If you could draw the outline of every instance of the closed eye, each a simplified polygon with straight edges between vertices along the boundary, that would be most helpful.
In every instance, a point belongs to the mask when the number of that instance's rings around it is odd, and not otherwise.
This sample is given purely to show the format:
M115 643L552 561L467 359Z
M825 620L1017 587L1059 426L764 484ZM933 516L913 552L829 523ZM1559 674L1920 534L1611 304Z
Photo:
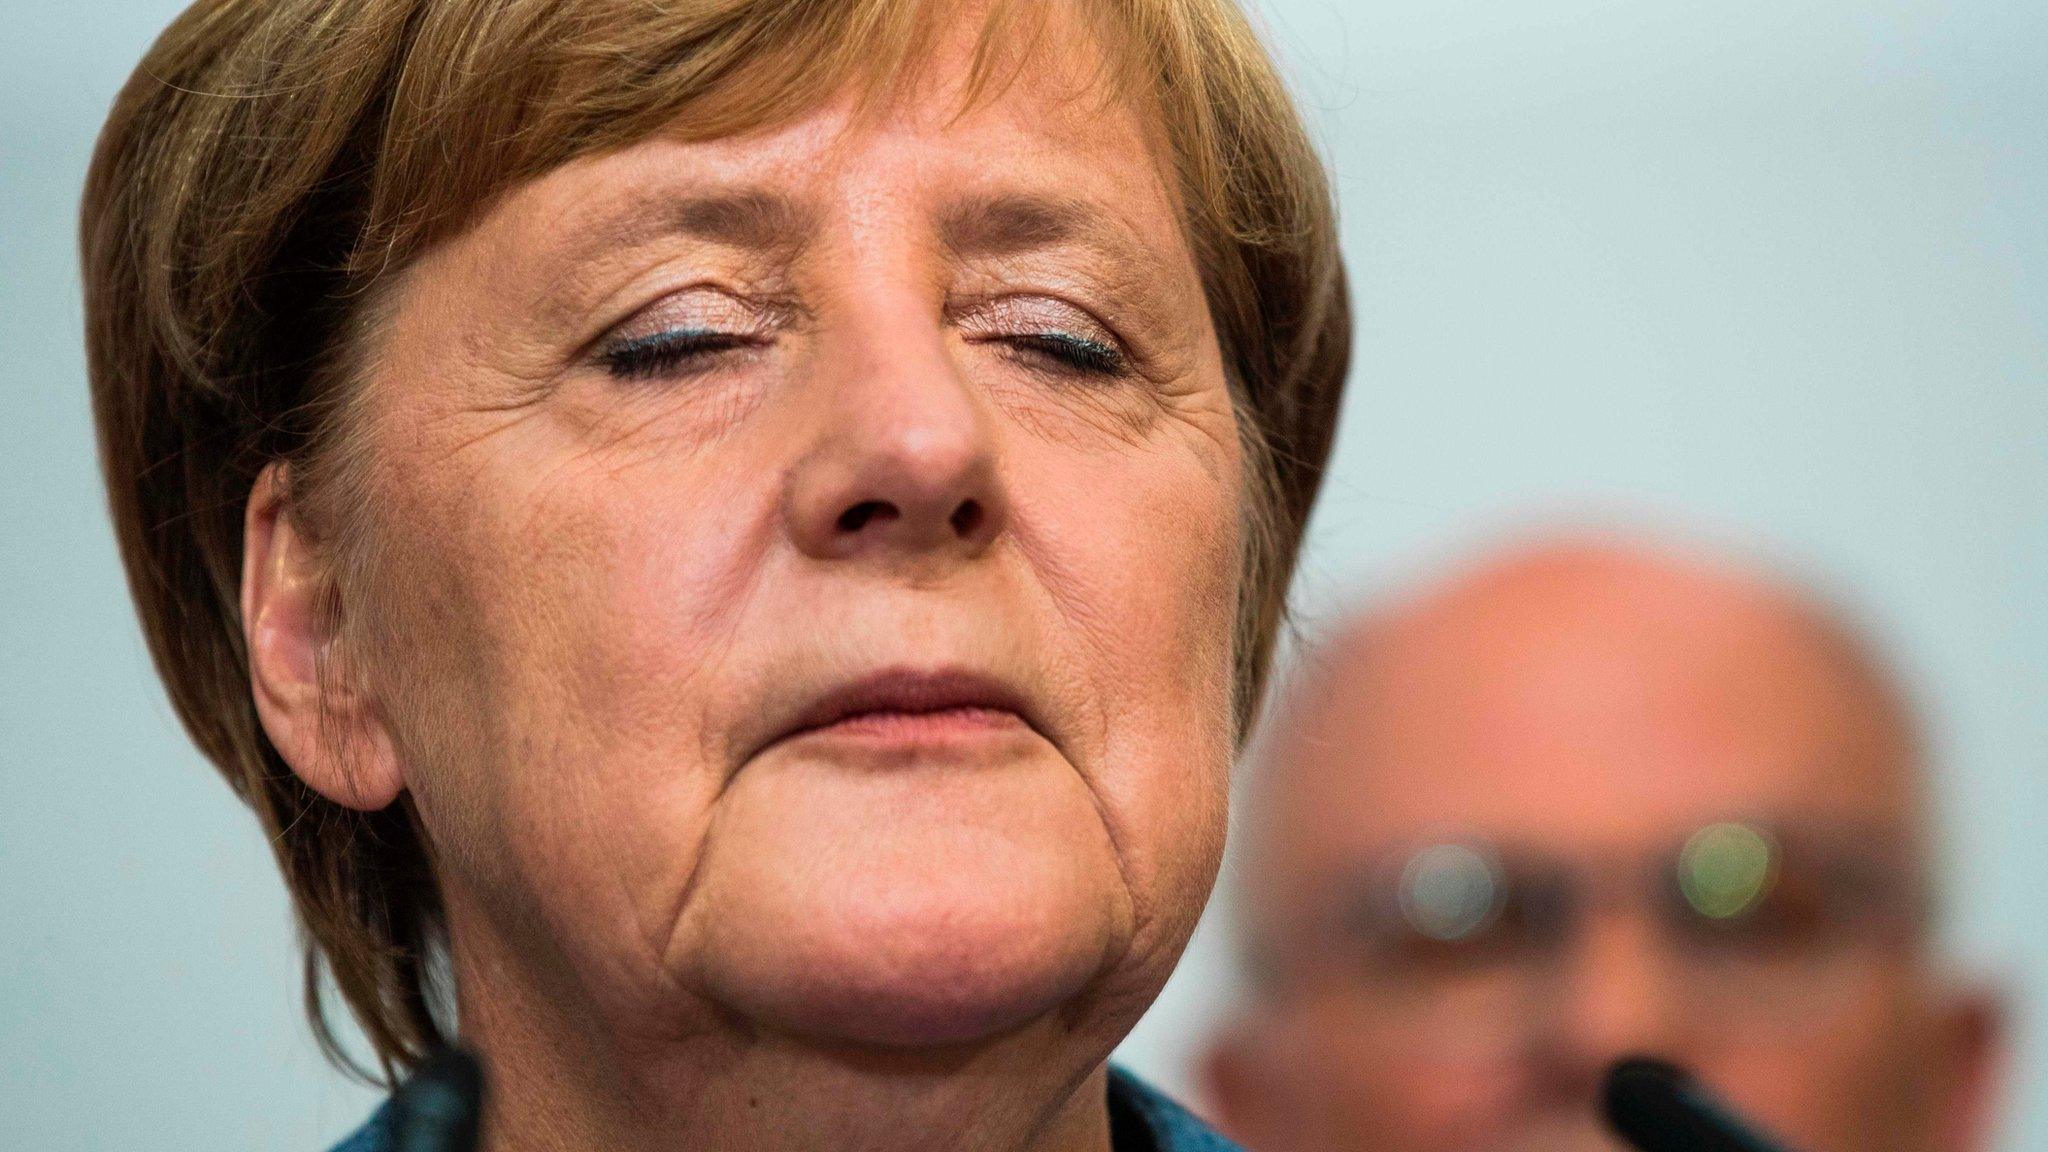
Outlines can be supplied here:
M671 329L617 342L598 350L598 360L613 377L623 380L645 380L697 374L714 366L725 354L763 345L763 337L748 334L704 329Z
M954 321L969 342L996 345L1007 357L1028 368L1053 375L1108 380L1132 375L1137 367L1119 336L1087 310L1052 295L1013 294L958 302L950 308Z
M1109 377L1122 376L1130 370L1128 360L1120 350L1106 343L1065 332L1053 331L1015 335L1003 338L1006 345L1016 354L1047 362L1056 367L1079 374Z

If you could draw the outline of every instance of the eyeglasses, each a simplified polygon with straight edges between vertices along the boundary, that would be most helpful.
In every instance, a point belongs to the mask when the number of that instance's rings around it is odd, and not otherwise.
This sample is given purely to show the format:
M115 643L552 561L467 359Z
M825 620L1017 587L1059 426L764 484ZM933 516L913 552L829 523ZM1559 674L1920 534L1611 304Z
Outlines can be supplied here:
M1574 861L1470 838L1448 838L1393 853L1361 875L1335 884L1309 955L1314 969L1366 998L1376 1022L1431 1043L1498 1040L1548 1009L1576 944L1595 915L1623 912L1641 917L1658 945L1652 960L1667 965L1667 985L1697 1019L1741 1019L1745 1026L1795 1027L1829 1002L1855 960L1873 955L1882 942L1909 940L1922 929L1927 903L1894 837L1875 830L1788 828L1731 820L1702 826L1661 851L1627 863Z

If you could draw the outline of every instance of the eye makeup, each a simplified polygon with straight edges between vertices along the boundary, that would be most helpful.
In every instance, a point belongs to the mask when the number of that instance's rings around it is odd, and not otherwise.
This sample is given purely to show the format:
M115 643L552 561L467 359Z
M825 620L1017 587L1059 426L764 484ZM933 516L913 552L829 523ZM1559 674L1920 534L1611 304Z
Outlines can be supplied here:
M709 286L675 292L632 316L599 339L592 357L609 375L621 380L649 380L695 376L713 368L726 359L768 346L782 320L780 310Z
M1133 370L1131 357L1116 334L1083 309L1059 299L1041 296L1006 296L956 309L954 321L970 342L1000 344L1008 355L1030 367L1070 376L1112 379L1128 376Z
M1076 373L1104 376L1122 376L1129 370L1125 358L1113 345L1065 332L1041 332L1007 338L1013 349L1045 357Z
M707 286L683 290L661 299L613 328L596 342L591 357L596 366L618 381L643 381L690 378L772 344L791 310ZM950 320L970 343L997 346L1006 357L1034 371L1076 379L1116 380L1135 373L1134 359L1119 336L1083 308L1051 296L1009 295L949 308Z
M617 343L604 349L599 355L611 375L623 380L642 380L689 373L691 369L701 370L720 353L757 346L757 342L732 333L701 329L677 328Z

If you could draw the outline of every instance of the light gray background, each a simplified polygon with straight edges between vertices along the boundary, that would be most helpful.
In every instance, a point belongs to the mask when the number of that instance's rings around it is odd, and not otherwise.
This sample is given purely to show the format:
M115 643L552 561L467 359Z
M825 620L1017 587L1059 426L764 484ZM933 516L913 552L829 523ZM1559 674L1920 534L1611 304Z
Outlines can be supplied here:
M1299 592L1311 624L1345 601L1509 524L1588 514L1699 531L1790 562L1875 618L1932 707L1955 843L1958 948L2034 1002L2048 989L2048 708L2048 19L2037 1L1425 0L1407 4L1268 0L1261 9L1336 171L1359 320L1353 392ZM255 824L181 738L151 672L121 584L94 470L80 353L72 215L90 143L115 88L176 7L173 0L0 1L0 589L0 1144L27 1149L318 1149L356 1122L374 1098L324 1070L300 1022L288 908ZM1225 1002L1229 975L1213 913L1175 981L1123 1054L1172 1088L1190 1089L1193 1046ZM2042 1016L2028 1012L2003 1147L2048 1148Z

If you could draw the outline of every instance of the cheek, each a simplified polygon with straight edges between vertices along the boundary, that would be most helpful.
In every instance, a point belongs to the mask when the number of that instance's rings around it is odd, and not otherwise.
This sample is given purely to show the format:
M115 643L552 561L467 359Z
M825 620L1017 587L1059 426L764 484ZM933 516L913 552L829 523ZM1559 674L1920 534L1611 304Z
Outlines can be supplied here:
M691 865L721 775L707 754L706 714L719 689L707 672L729 646L762 518L737 489L689 462L666 466L567 455L552 461L537 447L531 452L504 451L469 471L452 458L392 473L378 584L389 615L387 661L409 683L400 743L410 751L409 780L439 847L482 900L518 902L500 922L543 917L557 942L594 938L592 918L658 946L667 896ZM575 899L549 899L549 890L573 886ZM716 500L681 498L692 493L723 492Z
M1085 689L1097 702L1102 725L1094 763L1080 766L1103 801L1138 890L1155 895L1151 918L1164 944L1190 929L1206 898L1221 852L1230 755L1233 634L1240 579L1239 460L1209 436L1189 436L1127 452L1100 452L1034 460L1060 451L1042 443L1018 454L1016 474L1050 478L1016 491L1019 544L1035 567L1074 648L1084 654Z
M1023 541L1063 610L1117 675L1112 689L1206 717L1218 715L1209 705L1230 692L1232 631L1241 575L1241 462L1234 435L1219 436L1179 417L1164 416L1141 443L1124 449L1031 444L1014 470Z
M1793 1147L1821 1149L1879 1149L1921 1147L1929 1121L1926 1064L1931 1049L1903 982L1867 981L1857 995L1844 997L1837 1008L1784 1042L1734 1051L1701 1072L1732 1100Z
M565 730L604 740L649 726L670 730L692 722L688 687L732 639L738 608L767 543L766 494L739 481L749 470L700 457L663 460L655 452L613 453L572 450L539 435L506 444L468 470L456 462L393 472L402 514L385 535L401 578L382 582L398 601L450 601L462 670L483 681L492 705L557 714Z

